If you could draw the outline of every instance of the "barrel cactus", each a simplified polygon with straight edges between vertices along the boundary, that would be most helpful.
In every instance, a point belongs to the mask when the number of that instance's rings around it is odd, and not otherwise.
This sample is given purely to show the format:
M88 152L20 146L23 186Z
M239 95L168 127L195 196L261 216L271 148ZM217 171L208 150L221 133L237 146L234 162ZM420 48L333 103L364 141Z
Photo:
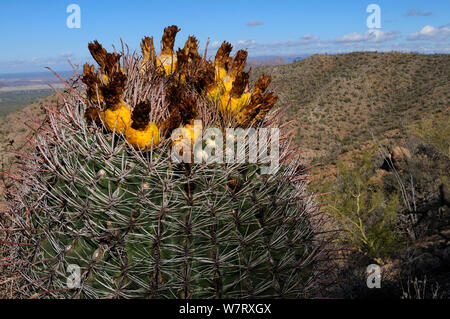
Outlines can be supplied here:
M178 27L170 26L164 31L161 55L156 55L152 37L141 40L142 55L123 50L109 54L97 41L89 44L89 49L98 66L84 64L82 75L67 84L67 90L61 94L64 104L47 110L46 120L36 131L32 151L21 155L23 164L16 172L16 186L8 191L7 214L13 224L3 236L5 259L1 265L3 273L8 274L10 291L17 297L57 298L211 298L308 297L318 285L322 271L319 262L325 258L324 240L319 235L321 220L313 195L307 193L308 176L305 167L298 162L288 134L283 129L279 139L279 164L275 171L263 173L264 160L226 161L216 156L249 152L251 135L244 136L243 148L236 141L239 136L227 133L227 128L258 129L277 127L280 114L272 109L277 99L273 93L266 93L271 77L263 75L251 86L246 68L247 51L240 50L231 58L232 45L224 41L213 61L198 52L198 43L195 37L189 37L184 47L175 52L173 48ZM216 128L228 143L226 148L216 147L213 153L203 151L209 144L220 144L217 136L207 138L201 133L207 128ZM270 144L269 150L275 152L275 144Z

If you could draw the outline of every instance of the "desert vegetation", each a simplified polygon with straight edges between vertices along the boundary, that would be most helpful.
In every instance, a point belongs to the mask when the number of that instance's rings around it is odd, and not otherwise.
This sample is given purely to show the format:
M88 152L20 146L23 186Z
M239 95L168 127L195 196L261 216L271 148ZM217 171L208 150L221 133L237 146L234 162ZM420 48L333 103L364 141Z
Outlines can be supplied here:
M52 190L39 207L46 218L27 220L27 211L38 195L29 191L17 202L17 194L7 196L6 203L15 203L2 218L4 229L19 225L21 233L2 231L0 239L15 249L2 250L1 296L9 297L18 292L24 297L56 297L66 293L57 291L65 284L65 264L79 260L91 271L84 279L86 289L67 293L74 297L133 297L146 295L182 297L203 296L225 297L274 296L278 297L391 298L449 298L450 249L449 206L450 55L360 52L338 55L316 55L289 65L257 67L251 71L247 82L247 70L239 68L237 84L244 83L232 106L221 97L231 90L220 84L220 65L197 56L188 41L184 50L165 52L171 63L166 64L153 51L148 37L143 43L141 57L135 61L123 51L124 60L111 71L98 60L99 69L84 68L85 87L79 81L72 87L90 101L86 105L91 107L87 121L79 99L69 88L59 97L51 97L25 109L26 113L46 119L59 134L74 137L52 145L46 138L31 163L40 168L39 160L57 150L60 157L45 161L52 173L34 176L27 183ZM294 148L302 155L271 180L255 174L255 167L229 168L219 173L212 167L180 168L156 161L158 176L148 172L149 155L159 147L164 150L166 135L156 136L148 125L182 127L191 132L193 118L201 118L222 124L261 126L277 121L295 121ZM111 112L112 120L103 127L109 103L101 93L110 93L107 83L123 76L127 79L123 99L130 107L130 122L134 108L138 106L134 119L143 122L150 138L142 145L134 143L127 133L114 134L118 122L129 113ZM16 113L6 118L2 123L4 167L10 176L25 162L22 153L30 154L30 145L25 142L37 135L27 126L14 126L23 118ZM196 98L197 113L176 113L175 100L165 97L171 103L149 117L137 115L149 106L139 104L162 93L151 91L156 82L170 92L171 85L190 89ZM169 241L164 242L143 227L129 228L136 223L158 225L148 206L162 207L161 173L172 171L165 185L186 204L169 203L168 208L177 218L164 221ZM258 113L246 113L250 122L237 115L249 106L263 75L268 74L273 82L262 90L274 91L279 99L272 110L272 98L266 95L268 113L255 122ZM79 217L91 194L81 190L87 183L107 200L126 198L125 204L113 209L114 214L101 215L106 209L96 196L92 210L95 220ZM371 264L381 265L382 289L368 289L366 267ZM159 275L135 268L140 262L155 269L171 258L176 259L176 266ZM80 164L83 153L98 143L104 146L91 165ZM304 251L321 247L293 278L288 269L305 258ZM205 96L198 81L208 74L208 63L212 63L214 80ZM30 260L29 244L37 248L38 260L46 260L42 265L22 268ZM84 171L86 176L63 187L63 181L70 180L68 170ZM307 211L320 219L300 219L290 224L288 216ZM87 223L99 226L86 237L75 233ZM219 234L234 245L228 250L212 241ZM217 258L218 268L195 262L196 258ZM231 260L225 269L233 276L225 278L218 251ZM265 251L262 244L268 238L283 240L279 244L269 241L277 252ZM213 197L219 198L213 208L191 203L193 197L210 204ZM153 242L146 242L149 248L136 248L137 238L148 236ZM320 233L331 234L315 246L306 244ZM229 56L222 65L227 77L234 67ZM140 85L149 88L147 96L136 98L134 94ZM261 274L274 274L279 268L288 271L275 280ZM24 233L30 222L45 231ZM299 185L280 182L295 177L302 181ZM15 188L13 179L4 178L5 187ZM18 269L27 270L27 277L16 278ZM155 189L153 197L143 196L148 188ZM204 271L211 275L203 282L198 275ZM75 249L63 252L68 243L75 244ZM280 217L287 218L288 225L277 222ZM304 248L288 248L292 241ZM197 186L191 194L185 189L190 185ZM53 268L60 277L50 280ZM268 221L274 222L269 228L261 226ZM42 233L52 239L43 242ZM197 251L195 247L204 244L206 248ZM68 212L69 222L61 224ZM250 209L247 203L260 203ZM233 216L234 209L243 215ZM195 224L192 233L185 231ZM207 192L212 182L216 187ZM261 254L269 260L257 259ZM261 218L260 211L269 212ZM100 45L95 52L103 52Z

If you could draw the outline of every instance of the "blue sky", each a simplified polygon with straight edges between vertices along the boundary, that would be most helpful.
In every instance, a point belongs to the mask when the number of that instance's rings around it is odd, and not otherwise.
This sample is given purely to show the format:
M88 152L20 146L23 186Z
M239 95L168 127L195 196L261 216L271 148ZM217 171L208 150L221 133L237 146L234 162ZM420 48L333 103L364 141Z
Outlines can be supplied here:
M335 53L366 50L419 52L426 53L441 52L450 54L450 1L446 0L369 0L324 0L318 1L304 0L214 1L195 0L191 1L113 0L0 0L0 73L7 73L31 71L42 71L46 65L58 70L69 69L67 59L79 64L89 59L87 42L97 39L109 50L120 45L120 37L132 50L139 48L140 39L146 35L154 36L157 44L165 26L176 24L182 29L177 38L176 46L181 46L188 35L196 35L203 47L209 37L211 54L223 40L229 41L237 48L247 48L251 57L268 55L291 56L318 53ZM381 9L381 28L370 31L365 23L369 14L365 11L369 4L377 4ZM66 8L71 4L78 4L81 10L81 28L68 29L66 22L68 15Z

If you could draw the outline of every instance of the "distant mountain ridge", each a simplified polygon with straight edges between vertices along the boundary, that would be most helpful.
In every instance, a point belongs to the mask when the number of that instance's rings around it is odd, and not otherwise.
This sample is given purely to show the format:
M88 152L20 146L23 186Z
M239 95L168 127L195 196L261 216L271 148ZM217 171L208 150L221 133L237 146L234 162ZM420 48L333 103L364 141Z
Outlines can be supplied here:
M49 88L47 84L61 84L61 82L50 70L43 72L22 73L8 74L0 74L0 88L3 88L4 91L10 91L29 90ZM69 79L72 75L74 71L60 71L62 72L57 72L60 77L64 79Z
M284 56L250 56L248 60L248 66L252 67L267 66L274 66L288 64L304 59L310 56L311 55L305 54L304 55Z
M266 57L254 58L250 58L247 63L248 67L268 66L280 65L287 64L286 60L279 56L275 56L277 57Z

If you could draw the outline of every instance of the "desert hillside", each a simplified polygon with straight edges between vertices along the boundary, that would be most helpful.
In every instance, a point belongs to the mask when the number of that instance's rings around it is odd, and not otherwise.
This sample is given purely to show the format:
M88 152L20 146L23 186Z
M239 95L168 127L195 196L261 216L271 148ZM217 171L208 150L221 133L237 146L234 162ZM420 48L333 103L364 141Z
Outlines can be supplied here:
M49 106L56 105L58 99L56 95L50 95L27 105L25 108L13 112L5 116L0 118L0 158L1 166L0 171L8 174L12 170L11 166L16 160L16 152L21 152L27 145L27 139L31 137L33 134L32 128L37 126L30 119L34 117L41 118L45 115L44 106ZM0 176L2 180L2 186L5 181L4 179L4 175Z
M279 95L278 106L287 108L288 118L297 119L300 126L297 136L299 146L308 151L312 159L318 159L322 162L334 162L338 155L361 147L362 143L372 140L371 133L378 137L389 134L396 138L405 134L407 127L425 118L438 114L449 117L450 95L450 55L425 55L406 53L364 53L357 52L341 55L315 55L289 65L260 67L254 70L252 77L256 78L260 73L272 74L273 80L272 87Z

